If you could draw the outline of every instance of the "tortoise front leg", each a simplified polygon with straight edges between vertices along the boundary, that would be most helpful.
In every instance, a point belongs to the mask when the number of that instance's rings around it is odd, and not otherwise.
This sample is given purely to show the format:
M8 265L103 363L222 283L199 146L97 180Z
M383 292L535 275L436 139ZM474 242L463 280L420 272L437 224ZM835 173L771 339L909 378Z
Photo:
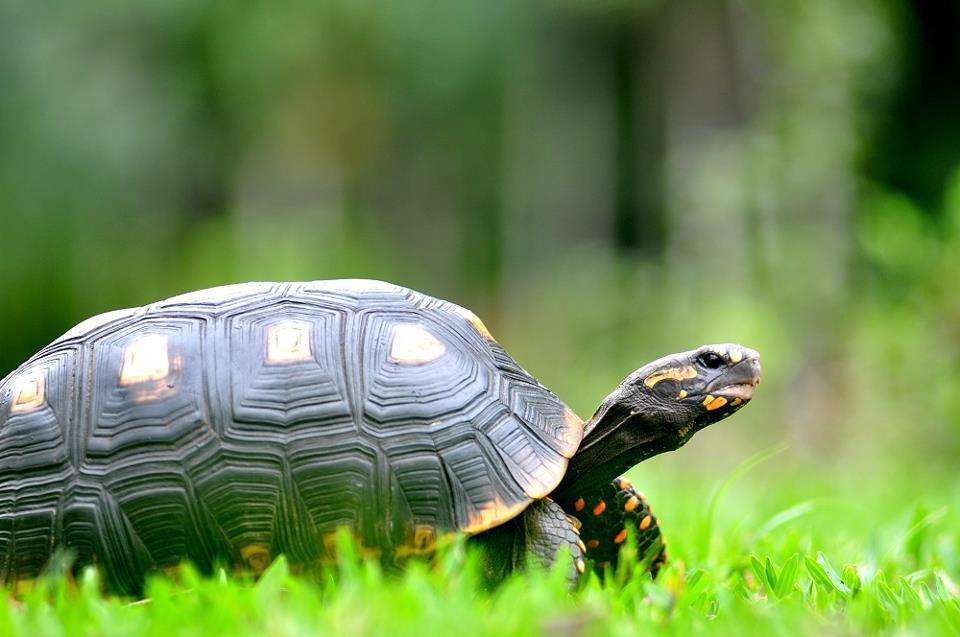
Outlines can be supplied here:
M586 546L586 555L592 562L599 575L603 570L616 568L621 550L628 536L627 528L633 528L637 538L638 558L648 561L651 574L654 578L666 559L665 542L661 534L658 522L647 502L645 496L636 490L625 477L621 477L595 491L581 494L570 502L564 502L564 507L581 522L580 534Z
M483 567L489 583L495 584L501 581L512 572L525 570L533 560L545 567L551 567L561 551L568 551L571 557L568 578L572 586L576 585L585 569L584 555L585 547L580 538L575 518L567 515L563 508L551 499L547 498L534 502L520 515L506 523L474 537L474 541L482 544L484 558Z

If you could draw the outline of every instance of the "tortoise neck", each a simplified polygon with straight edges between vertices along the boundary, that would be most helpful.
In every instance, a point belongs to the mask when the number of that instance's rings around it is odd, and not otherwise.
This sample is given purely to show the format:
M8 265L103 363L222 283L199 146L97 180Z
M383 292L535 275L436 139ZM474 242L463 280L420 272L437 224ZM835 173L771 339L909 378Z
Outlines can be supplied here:
M676 449L680 444L678 436L669 434L663 424L644 417L643 410L632 409L614 395L605 401L586 425L586 433L578 451L570 460L564 478L550 496L563 506L573 502L584 494L598 489L607 484L638 463L657 454Z

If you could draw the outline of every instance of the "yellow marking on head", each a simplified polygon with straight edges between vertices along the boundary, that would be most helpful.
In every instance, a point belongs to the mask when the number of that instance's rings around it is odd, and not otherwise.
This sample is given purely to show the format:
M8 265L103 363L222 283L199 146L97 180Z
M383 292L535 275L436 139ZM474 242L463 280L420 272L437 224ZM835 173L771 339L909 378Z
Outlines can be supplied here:
M708 396L710 399L708 403L705 398L704 406L710 411L715 410L727 404L727 398L720 396L716 397Z
M685 390L681 389L678 394L677 398L683 400L688 394L689 393Z
M267 327L267 354L266 359L268 363L281 364L308 361L312 359L310 336L310 327L307 323L291 321L287 321Z
M577 558L576 563L576 568L578 572L578 573L583 574L585 571L585 564L582 558Z
M687 424L683 426L678 430L678 434L681 438L682 437L686 436L688 432L692 429L693 424Z
M127 386L145 382L161 380L167 377L170 372L170 361L168 353L168 337L164 335L148 334L137 338L127 345L123 354L123 360L120 373L120 386Z
M743 356L743 352L738 348L734 348L729 351L729 356L730 362L734 364L738 363L742 360Z
M393 340L390 353L390 357L394 362L411 365L420 365L436 360L446 353L446 345L420 325L410 324L400 324L394 330Z
M266 546L257 544L252 544L242 547L240 550L241 556L254 573L259 574L263 572L271 564L271 558L269 550Z
M465 308L458 306L454 306L455 312L471 323L476 330L486 339L491 341L495 340L490 331L479 317L471 311Z
M588 547L592 549L598 547L600 543L598 539L591 539L586 543Z
M741 404L742 402L742 398L738 397L736 397L731 403L732 406L737 406Z
M655 372L651 374L644 379L644 384L649 388L653 388L658 382L669 379L679 381L686 379L696 378L698 374L695 368L691 366L685 366L683 367L671 368Z
M10 408L11 414L32 412L45 404L45 378L38 372L31 372L19 378L14 387L13 394L14 398Z
M641 521L639 525L639 530L646 530L650 525L652 521L652 517L650 515L646 515Z
M615 544L621 544L626 540L627 536L627 530L624 528L615 536L613 540Z
M640 499L635 496L631 496L627 501L624 506L625 511L630 512L634 510L640 503Z
M468 521L464 531L470 534L476 534L498 525L511 519L521 512L527 506L528 502L519 502L508 506L498 499L496 499L468 516Z
M579 498L575 501L574 506L575 510L579 512L579 511L583 510L585 506L585 502L583 498L581 498L583 497Z
M622 476L618 478L618 485L620 489L628 489L633 485L628 478Z
M601 515L604 511L606 507L605 501L601 500L593 509L592 511L595 516Z

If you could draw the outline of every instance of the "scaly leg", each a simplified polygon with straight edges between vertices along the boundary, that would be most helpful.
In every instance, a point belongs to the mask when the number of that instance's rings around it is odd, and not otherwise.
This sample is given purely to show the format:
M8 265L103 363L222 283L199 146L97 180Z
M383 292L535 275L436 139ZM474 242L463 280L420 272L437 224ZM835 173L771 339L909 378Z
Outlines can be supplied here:
M666 561L665 542L661 535L658 522L644 496L634 488L626 478L620 477L596 491L582 494L572 501L562 503L567 512L574 516L581 522L580 535L586 547L586 556L593 561L595 569L599 573L608 568L615 569L622 548L628 536L627 527L633 528L637 539L638 557L649 562L651 575L655 578L659 569Z
M501 581L513 571L523 571L534 560L548 568L553 564L561 550L569 551L571 558L568 576L571 585L576 585L585 569L584 554L585 547L580 539L575 521L555 502L548 498L532 503L522 514L506 523L476 536L473 540L483 545L484 571L491 585Z

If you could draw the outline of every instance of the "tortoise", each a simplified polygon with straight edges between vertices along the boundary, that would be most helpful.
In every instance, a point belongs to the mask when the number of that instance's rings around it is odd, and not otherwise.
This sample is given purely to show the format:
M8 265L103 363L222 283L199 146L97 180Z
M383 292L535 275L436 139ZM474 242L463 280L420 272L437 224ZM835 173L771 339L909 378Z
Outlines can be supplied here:
M15 588L36 578L57 550L70 551L75 569L96 564L110 589L137 594L147 574L188 560L206 572L223 562L258 573L282 552L292 564L310 565L334 557L336 529L347 526L362 548L390 563L433 552L440 536L462 532L483 549L485 570L493 580L538 561L550 565L561 550L570 551L570 578L576 581L590 559L597 569L614 564L631 526L655 571L664 555L658 524L643 496L620 474L648 457L680 447L698 430L737 411L750 400L759 378L759 354L736 344L710 345L659 359L634 371L609 395L586 423L512 359L475 314L457 305L396 285L368 279L238 284L189 293L143 307L110 312L80 323L0 381L0 582Z

